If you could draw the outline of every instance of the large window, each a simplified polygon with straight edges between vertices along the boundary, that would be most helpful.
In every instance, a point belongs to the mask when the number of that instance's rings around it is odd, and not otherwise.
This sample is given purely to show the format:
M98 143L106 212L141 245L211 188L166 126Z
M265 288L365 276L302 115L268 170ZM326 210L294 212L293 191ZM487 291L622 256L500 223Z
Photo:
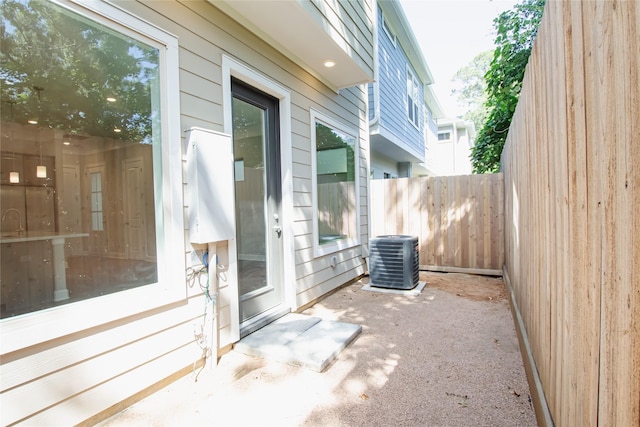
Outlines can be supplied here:
M158 250L162 217L154 207L162 205L162 136L166 129L160 106L163 46L112 22L107 23L50 2L21 0L5 0L2 7L2 28L1 109L2 131L0 183L1 187L1 317L8 317L156 283L159 275Z
M357 132L315 112L312 112L312 122L314 126L313 139L313 163L315 190L314 228L315 242L314 247L318 255L328 253L357 244L358 238L358 155Z

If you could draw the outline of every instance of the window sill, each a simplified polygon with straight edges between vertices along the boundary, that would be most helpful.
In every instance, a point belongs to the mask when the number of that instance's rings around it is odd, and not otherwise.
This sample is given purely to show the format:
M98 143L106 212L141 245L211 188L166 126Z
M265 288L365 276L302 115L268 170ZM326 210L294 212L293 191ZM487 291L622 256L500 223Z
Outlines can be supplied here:
M327 243L320 245L316 243L314 245L314 256L318 257L338 252L342 250L348 249L359 245L359 241L356 239L342 239L338 240L336 236L332 237L322 237L320 238L327 242Z

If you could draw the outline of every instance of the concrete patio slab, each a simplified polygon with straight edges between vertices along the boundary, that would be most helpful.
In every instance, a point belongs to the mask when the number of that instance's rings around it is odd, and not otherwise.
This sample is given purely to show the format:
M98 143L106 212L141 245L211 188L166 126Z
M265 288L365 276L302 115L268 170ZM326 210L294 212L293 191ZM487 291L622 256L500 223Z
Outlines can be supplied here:
M325 320L317 317L291 313L242 339L234 347L234 351L251 356L258 357L273 361L304 367L321 373L336 357L351 342L359 335L362 330L361 326L349 323Z
M364 285L361 289L363 290L377 292L399 295L416 296L420 294L426 285L426 282L422 281L421 280L415 288L406 290L400 289L385 288L373 286L368 283Z

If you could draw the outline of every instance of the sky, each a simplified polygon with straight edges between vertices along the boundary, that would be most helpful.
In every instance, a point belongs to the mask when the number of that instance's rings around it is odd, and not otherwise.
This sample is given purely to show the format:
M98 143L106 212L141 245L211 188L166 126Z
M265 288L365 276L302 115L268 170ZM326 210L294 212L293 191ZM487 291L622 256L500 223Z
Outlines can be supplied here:
M468 64L478 54L484 51L493 49L494 32L493 21L502 11L510 9L520 1L508 0L399 0L402 6L416 38L422 49L423 54L435 80L434 89L447 117L454 117L464 114L464 109L459 106L454 96L449 95L452 88L451 81L456 71Z

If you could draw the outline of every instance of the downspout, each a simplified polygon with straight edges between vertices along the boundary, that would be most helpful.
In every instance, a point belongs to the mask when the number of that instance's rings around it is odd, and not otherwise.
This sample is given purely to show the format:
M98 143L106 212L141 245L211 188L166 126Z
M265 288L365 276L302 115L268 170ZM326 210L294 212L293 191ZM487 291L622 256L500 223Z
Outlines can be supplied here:
M378 56L379 48L379 27L378 19L379 15L378 12L379 8L376 4L376 18L373 29L374 33L373 55L374 61L374 71L373 82L374 110L374 114L369 124L370 128L378 124L379 120L380 111L379 96L379 82L378 78L379 72L379 54Z
M371 174L370 170L371 164L371 148L370 139L372 127L378 125L380 113L379 100L379 82L378 78L379 72L379 31L379 24L378 20L379 16L379 7L376 2L376 17L373 29L374 34L373 41L374 76L372 85L373 91L373 117L369 123L369 164L367 168L367 213L369 220L371 217L371 193L370 188ZM369 248L368 243L361 245L361 256L364 262L365 274L369 274ZM367 241L371 238L372 232L371 225L372 221L368 220ZM367 117L370 115L367 111Z

